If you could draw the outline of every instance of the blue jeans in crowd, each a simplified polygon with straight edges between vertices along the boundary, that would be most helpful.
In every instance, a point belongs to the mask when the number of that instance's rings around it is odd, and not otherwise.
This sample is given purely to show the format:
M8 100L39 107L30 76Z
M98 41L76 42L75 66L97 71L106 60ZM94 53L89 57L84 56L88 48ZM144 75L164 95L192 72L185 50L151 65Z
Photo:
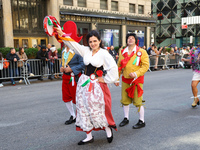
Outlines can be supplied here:
M12 69L14 68L10 69L12 68L9 68L9 76L10 74L12 84L15 84L15 82L13 78L11 78L19 75L18 70L18 68Z

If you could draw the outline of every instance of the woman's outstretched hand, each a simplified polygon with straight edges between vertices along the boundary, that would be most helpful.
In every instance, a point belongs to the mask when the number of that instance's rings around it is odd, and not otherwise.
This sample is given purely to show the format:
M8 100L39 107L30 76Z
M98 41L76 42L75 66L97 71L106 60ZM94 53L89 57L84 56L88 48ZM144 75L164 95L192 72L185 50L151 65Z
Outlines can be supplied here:
M63 33L61 29L57 27L54 27L55 30L56 28L56 30L58 34L58 35L62 37L64 33Z

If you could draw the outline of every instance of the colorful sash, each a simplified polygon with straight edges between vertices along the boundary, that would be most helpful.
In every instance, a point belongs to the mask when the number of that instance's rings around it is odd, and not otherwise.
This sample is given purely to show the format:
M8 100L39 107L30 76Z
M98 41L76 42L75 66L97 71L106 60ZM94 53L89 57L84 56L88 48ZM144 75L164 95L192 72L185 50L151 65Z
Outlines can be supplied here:
M128 84L132 84L132 86L126 89L126 93L127 92L129 97L132 98L134 98L134 93L136 85L137 87L138 97L141 97L143 94L143 90L140 86L139 83L143 84L144 82L144 76L142 76L138 77L134 82L133 79L124 78L124 76L122 76L122 81Z

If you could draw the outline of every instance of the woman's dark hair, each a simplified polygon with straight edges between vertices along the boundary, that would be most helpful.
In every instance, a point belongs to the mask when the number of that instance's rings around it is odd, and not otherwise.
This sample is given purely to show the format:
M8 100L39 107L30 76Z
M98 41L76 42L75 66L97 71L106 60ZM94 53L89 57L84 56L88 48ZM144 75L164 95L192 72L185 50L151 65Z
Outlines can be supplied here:
M119 44L119 48L123 47L122 46L122 44Z
M101 39L101 42L99 46L99 47L104 48L102 44L102 42L101 38L99 34L96 30L93 30L89 32L86 37L87 43L89 47L89 38L93 36L94 36L100 41ZM90 47L90 49L91 49L91 48Z
M19 49L19 53L21 56L22 52L23 47L20 47Z
M0 62L2 59L2 53L0 51Z
M134 33L128 33L126 36L126 43L127 45L127 41L129 37L130 36L134 36L135 40L135 43L136 45L138 40L136 34Z

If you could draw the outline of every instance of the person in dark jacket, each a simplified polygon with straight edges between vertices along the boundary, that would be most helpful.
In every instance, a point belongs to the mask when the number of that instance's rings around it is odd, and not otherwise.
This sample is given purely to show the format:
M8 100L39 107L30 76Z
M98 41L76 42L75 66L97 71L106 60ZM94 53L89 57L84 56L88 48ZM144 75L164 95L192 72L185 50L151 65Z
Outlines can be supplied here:
M36 60L37 59L41 59L41 62L39 64L39 74L41 74L41 78L40 76L39 80L43 80L44 70L47 63L48 65L48 55L47 48L44 46L42 46L40 51L37 52Z
M10 48L10 52L6 55L6 59L10 61L9 70L9 74L11 78L11 81L12 85L16 86L14 85L16 85L14 79L11 77L18 76L18 72L17 61L20 60L20 59L16 53L16 52L15 48Z
M113 44L110 48L109 53L111 54L115 61L117 61L118 57L118 55L114 48Z

